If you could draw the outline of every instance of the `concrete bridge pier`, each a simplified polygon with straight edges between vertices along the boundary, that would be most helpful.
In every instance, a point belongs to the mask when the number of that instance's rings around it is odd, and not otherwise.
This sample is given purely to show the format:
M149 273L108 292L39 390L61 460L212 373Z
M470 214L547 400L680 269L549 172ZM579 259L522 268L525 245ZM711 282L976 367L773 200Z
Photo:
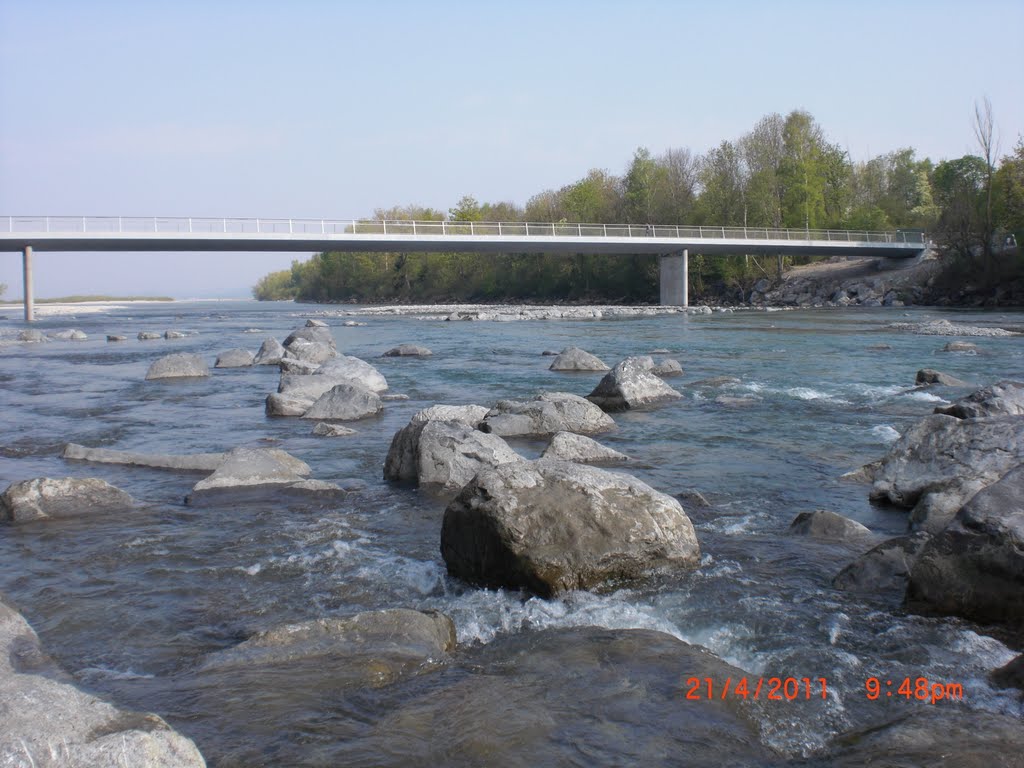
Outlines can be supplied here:
M25 246L23 250L23 286L24 308L24 318L26 323L30 323L34 322L34 292L33 281L32 246Z
M684 249L680 252L659 256L660 276L660 305L665 306L675 306L688 307L688 250Z

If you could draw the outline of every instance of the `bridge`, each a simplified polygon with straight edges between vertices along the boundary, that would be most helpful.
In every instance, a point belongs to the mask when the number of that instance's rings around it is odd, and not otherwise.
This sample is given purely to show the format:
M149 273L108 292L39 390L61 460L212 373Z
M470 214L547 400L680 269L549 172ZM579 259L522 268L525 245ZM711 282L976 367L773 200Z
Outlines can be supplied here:
M884 232L766 228L762 227L557 223L381 220L58 216L0 216L0 251L22 252L25 314L26 323L34 320L33 252L192 251L206 252L229 251L317 252L326 251L527 253L639 255L658 255L660 264L660 295L661 305L688 306L688 252L704 254L794 255L913 258L929 247L923 232Z

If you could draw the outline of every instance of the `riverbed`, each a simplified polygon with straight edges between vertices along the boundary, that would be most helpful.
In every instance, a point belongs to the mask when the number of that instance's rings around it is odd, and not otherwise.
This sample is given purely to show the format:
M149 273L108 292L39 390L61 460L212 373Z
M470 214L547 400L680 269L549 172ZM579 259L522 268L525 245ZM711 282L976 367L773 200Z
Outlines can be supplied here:
M0 447L0 486L36 476L98 476L127 491L144 506L133 513L0 528L0 586L37 630L45 647L82 685L126 707L157 713L197 743L210 765L408 765L423 760L455 765L486 764L464 742L477 717L494 722L499 714L456 710L443 721L410 715L467 670L498 668L535 634L574 627L655 630L706 648L753 679L776 676L827 680L826 696L751 709L759 743L774 755L762 765L823 755L840 735L894 721L918 707L940 707L950 723L989 713L1024 719L1018 695L991 687L986 675L1021 652L967 621L907 615L897 604L833 589L830 579L866 547L788 535L789 524L799 512L826 508L865 524L882 539L906 532L907 512L869 504L867 487L840 476L882 456L903 429L959 393L948 388L915 389L916 370L935 368L980 386L1007 378L1024 380L1024 337L973 338L977 352L942 352L946 338L892 330L889 323L943 319L981 327L1024 328L1024 314L878 309L672 314L579 320L443 321L445 315L239 301L111 306L100 312L45 317L36 325L44 333L78 327L89 340L8 345L22 327L14 310L0 324L0 388L5 425ZM612 365L625 356L664 350L683 365L684 376L668 380L684 397L654 409L614 414L617 428L599 440L632 458L625 470L662 492L679 496L696 529L703 557L698 570L598 593L580 592L547 601L515 592L471 588L447 576L438 548L445 498L383 481L382 466L392 437L416 411L437 403L491 405L500 398L527 399L544 390L589 394L601 374L551 372L542 351L578 345ZM289 622L391 607L439 610L453 618L460 646L452 659L381 688L349 688L315 665L264 681L202 674L203 659L263 629ZM313 315L329 323L339 350L371 362L407 400L387 402L381 416L349 423L358 433L340 438L313 437L308 420L266 418L263 400L278 387L275 366L215 370L208 380L145 382L150 362L170 352L194 352L209 360L234 346L256 350L265 337L283 338ZM341 502L271 498L193 509L182 502L198 475L68 462L58 457L65 442L153 453L218 452L240 445L278 446L310 464L314 476L351 489ZM580 750L607 721L569 737L551 736L551 764L629 765L637 741L651 737L637 718L625 718L595 753ZM900 696L869 699L865 681L917 679L962 683L964 700L930 705ZM382 358L383 351L406 341L431 348L431 358ZM607 694L607 679L578 679L574 699ZM138 341L136 333L185 331L184 339ZM528 459L540 455L544 441L511 440ZM526 697L513 675L501 696ZM724 375L737 381L709 386L699 381ZM128 341L108 344L106 334L125 334ZM684 680L671 689L685 698Z

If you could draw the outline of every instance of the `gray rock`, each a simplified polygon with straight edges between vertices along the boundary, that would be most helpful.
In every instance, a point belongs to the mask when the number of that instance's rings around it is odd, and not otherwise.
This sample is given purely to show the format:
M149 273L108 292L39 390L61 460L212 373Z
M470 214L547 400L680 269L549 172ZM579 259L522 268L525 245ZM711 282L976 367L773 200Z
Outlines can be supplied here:
M977 353L978 347L974 343L962 341L951 341L946 344L941 351L950 352L966 352Z
M423 423L430 421L450 421L459 423L476 428L490 410L483 406L470 404L458 406L448 405L435 405L419 411L410 420L410 424Z
M18 336L18 341L29 343L40 343L48 341L47 337L39 329L27 329L20 332Z
M163 335L165 339L178 339L185 338L189 335L186 333L174 330L166 330Z
M50 334L50 338L54 340L75 341L84 341L88 339L87 334L77 329L71 329Z
M160 358L152 363L146 375L146 380L150 380L170 378L194 378L207 377L211 374L204 360L197 355L189 353L177 353Z
M932 369L920 369L916 375L916 384L921 385L939 384L943 386L958 387L967 387L972 385L957 378Z
M272 393L265 399L265 412L268 417L301 417L314 404L315 400L308 397L277 393Z
M486 415L478 427L483 431L503 436L529 435L534 436L550 435L562 431L589 434L601 433L614 428L614 421L599 408L583 398L573 394L560 392L544 393L529 401L500 400Z
M251 352L238 348L234 348L220 354L215 361L215 368L225 368L248 367L253 365L254 357Z
M336 350L336 344L332 333L329 328L322 326L307 326L294 331L287 337L283 343L285 348L290 350L292 346L296 341L300 341L325 344L331 348Z
M816 510L812 512L802 512L798 514L791 524L788 531L792 535L797 535L820 539L846 541L862 541L873 535L870 529L860 523L828 510Z
M337 356L337 351L333 346L322 342L311 341L299 338L285 347L289 355L299 360L315 364L320 364Z
M557 432L553 437L540 458L547 459L557 459L579 463L613 463L630 461L628 456L603 445L590 438L569 432Z
M559 353L553 350L546 350L542 351L541 356L547 356L554 357L558 355Z
M741 380L735 377L729 376L718 376L699 380L689 383L687 386L695 388L716 388L724 386L739 384Z
M681 394L670 387L647 369L646 360L634 358L626 358L612 369L586 398L606 411L619 411L651 405L669 400L681 398Z
M409 395L401 393L383 393L379 396L383 402L396 401L407 401L410 399Z
M903 599L912 565L932 535L922 532L890 539L878 545L859 557L840 571L833 579L833 586L839 589L871 595L898 603Z
M203 671L286 665L298 661L320 658L330 659L331 665L351 665L363 668L365 683L377 686L391 683L404 672L412 671L426 662L438 661L456 646L455 626L449 617L439 612L402 609L389 609L362 613L344 617L322 618L278 627L260 632L236 646L213 654L200 666ZM382 680L383 667L390 673Z
M65 459L101 463L185 471L214 472L227 455L223 453L210 453L177 455L173 454L150 454L116 450L104 448L92 448L72 443L66 443L61 455Z
M385 377L372 365L356 357L341 355L324 363L316 370L314 375L333 378L336 383L353 383L375 392L382 392L388 389L388 383Z
M106 338L107 342L123 342L127 340L127 337L123 335L107 335Z
M100 479L67 477L63 478L36 478L11 484L0 496L0 520L12 522L70 517L123 511L133 508L134 502L128 494Z
M1024 464L1011 470L996 482L981 490L960 509L952 523L925 546L912 568L906 596L907 607L915 611L959 616L980 622L1006 624L1024 635Z
M609 366L598 358L582 349L574 346L570 346L562 350L551 363L548 370L559 371L609 371Z
M205 768L205 761L192 741L177 733L159 716L122 710L77 688L43 651L36 633L20 614L0 597L0 689L3 693L3 726L0 730L0 766L52 766L111 768L118 766L143 766L155 768Z
M143 331L138 333L137 337L139 341L150 340L155 340L163 338L161 334L154 332Z
M329 327L327 323L323 321L316 319L307 319L305 326L308 327L318 327L325 328Z
M871 351L888 351L892 349L891 345L884 343L879 343L870 345L866 348Z
M284 357L279 362L279 368L282 373L292 373L304 375L310 375L314 373L321 367L319 363L316 363L291 357Z
M509 447L501 437L481 432L465 424L454 421L429 420L412 422L394 435L385 461L384 478L391 481L408 482L450 490L459 489L471 480L480 470L495 466L523 461L522 457Z
M710 501L699 491L695 489L689 489L676 494L675 495L676 498L690 508L709 508L712 506Z
M309 409L303 414L301 418L321 420L355 420L365 418L382 411L383 405L378 395L362 386L345 383L336 385L319 397Z
M931 415L914 424L890 449L875 472L871 497L911 509L911 521L914 527L936 533L944 528L968 499L982 488L996 481L1011 469L1024 462L1024 419L1012 416L971 419L960 419L945 415Z
M700 549L691 523L678 501L627 475L562 461L543 460L535 462L520 462L481 470L445 509L440 548L450 574L475 584L491 587L525 588L546 598L572 589L588 589L625 579L635 579L661 568L694 568L699 563Z
M424 347L411 344L401 344L383 353L382 357L404 357L408 356L421 357L431 356L433 352L429 349Z
M761 397L754 395L733 396L725 395L719 395L714 398L714 403L729 407L749 407L757 404L762 401Z
M650 371L657 376L664 377L670 377L682 375L683 371L681 364L676 359L666 358L659 362L658 361Z
M268 337L263 342L254 359L254 365L278 365L285 356L287 352L281 344L274 338Z
M1007 415L1020 416L1024 415L1024 383L1006 380L978 390L945 406L937 407L934 412L948 415L963 419Z
M185 502L191 504L232 491L259 489L276 489L311 495L324 495L331 496L343 492L337 485L306 479L311 471L308 465L280 449L239 447L230 451L215 472L195 485Z
M1009 662L1004 666L993 671L990 676L990 680L996 687L1003 688L1014 688L1024 691L1024 653Z
M333 437L346 436L356 434L356 430L337 424L322 422L315 425L311 433L316 436Z

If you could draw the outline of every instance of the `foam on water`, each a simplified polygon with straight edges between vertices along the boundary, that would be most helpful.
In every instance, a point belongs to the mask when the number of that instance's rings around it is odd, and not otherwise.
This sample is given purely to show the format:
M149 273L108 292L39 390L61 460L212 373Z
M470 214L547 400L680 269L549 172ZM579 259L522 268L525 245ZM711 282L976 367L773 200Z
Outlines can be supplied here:
M891 443L899 439L900 434L895 428L887 424L874 426L870 431L873 436L877 438L879 442L886 444Z

